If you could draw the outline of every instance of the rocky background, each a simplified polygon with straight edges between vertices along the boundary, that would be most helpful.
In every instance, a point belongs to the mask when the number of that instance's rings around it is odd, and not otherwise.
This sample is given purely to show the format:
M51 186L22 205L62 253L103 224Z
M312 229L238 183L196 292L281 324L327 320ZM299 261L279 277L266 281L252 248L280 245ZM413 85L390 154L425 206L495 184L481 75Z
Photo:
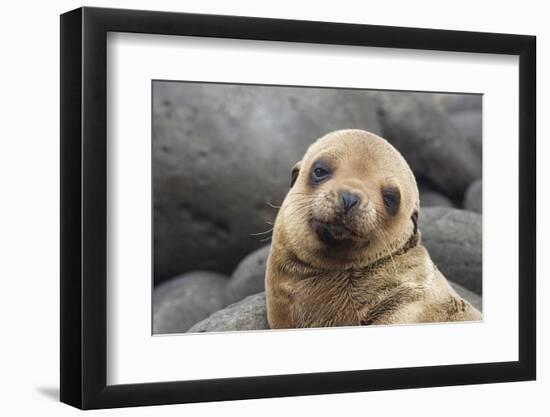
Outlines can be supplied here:
M482 100L480 95L412 93L337 89L257 86L154 81L153 87L153 129L154 269L153 314L153 333L172 333L266 329L264 282L265 265L270 243L259 233L269 229L277 213L272 205L279 205L287 192L291 169L312 141L330 131L345 128L357 128L369 130L388 139L407 159L417 178L421 197L420 227L423 241L434 261L462 296L481 310L482 278L481 226L482 186Z

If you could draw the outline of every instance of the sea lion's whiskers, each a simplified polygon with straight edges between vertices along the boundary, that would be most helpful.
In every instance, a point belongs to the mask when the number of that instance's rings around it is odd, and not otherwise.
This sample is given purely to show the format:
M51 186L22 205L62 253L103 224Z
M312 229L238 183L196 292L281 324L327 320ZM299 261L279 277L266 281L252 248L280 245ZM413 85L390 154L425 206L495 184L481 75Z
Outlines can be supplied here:
M293 208L295 209L291 211L287 214L290 216L291 215L303 214L301 213L305 212L313 207L313 203L309 203L307 204L296 207Z
M307 199L307 197L303 197L296 199L288 203L287 203L286 207L288 207L295 203L300 202ZM266 202L267 205L272 208L279 210L281 209L282 205L281 206L277 206L270 203L271 202ZM274 224L272 223L267 223L270 224Z
M302 197L292 201L287 204L286 203L286 208L288 208L292 206L293 205L299 205L305 203L303 202L308 202L309 205L313 204L313 201L310 201L310 199L306 197Z
M303 210L301 209L312 207L312 205L310 204L303 204L299 205L295 205L290 209L286 211L290 214L288 215L294 215L299 213Z
M251 233L248 235L252 236L256 236L263 235L269 233L271 233L273 230L273 228L270 229L262 232L255 233Z
M266 204L270 207L276 209L280 209L282 207L282 203L279 205L274 204L269 201L265 201ZM307 197L307 193L294 193L297 195L306 195Z
M304 201L310 199L310 197L308 196L300 196L290 201L287 205L289 205L298 201Z

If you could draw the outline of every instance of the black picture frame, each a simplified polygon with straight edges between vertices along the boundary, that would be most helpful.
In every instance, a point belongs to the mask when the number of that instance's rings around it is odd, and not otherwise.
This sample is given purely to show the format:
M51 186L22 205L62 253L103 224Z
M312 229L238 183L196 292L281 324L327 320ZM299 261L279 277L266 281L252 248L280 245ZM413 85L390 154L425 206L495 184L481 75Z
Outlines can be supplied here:
M536 62L536 38L532 36L303 21L226 16L95 8L84 7L61 15L61 336L61 401L79 408L86 409L290 396L532 380L536 378ZM519 304L519 361L507 362L268 376L120 385L107 386L106 245L107 241L106 108L106 41L108 32L122 32L278 41L515 55L519 57Z

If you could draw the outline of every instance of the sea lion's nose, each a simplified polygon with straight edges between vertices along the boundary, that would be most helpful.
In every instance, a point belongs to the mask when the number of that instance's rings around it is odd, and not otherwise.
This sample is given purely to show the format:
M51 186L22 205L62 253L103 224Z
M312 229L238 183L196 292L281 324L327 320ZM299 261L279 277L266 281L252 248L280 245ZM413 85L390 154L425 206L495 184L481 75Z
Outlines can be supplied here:
M354 208L360 201L360 200L359 196L355 194L348 191L342 191L340 195L341 195L342 205L344 212L344 214L346 214Z

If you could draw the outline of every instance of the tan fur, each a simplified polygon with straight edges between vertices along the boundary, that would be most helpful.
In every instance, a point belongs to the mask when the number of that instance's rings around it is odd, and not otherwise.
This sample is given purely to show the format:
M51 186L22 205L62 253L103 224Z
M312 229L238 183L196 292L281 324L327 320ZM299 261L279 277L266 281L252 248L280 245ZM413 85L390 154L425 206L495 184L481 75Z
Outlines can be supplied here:
M470 304L459 297L433 263L424 247L420 245L420 235L413 220L419 209L419 197L415 178L405 160L396 149L383 139L371 133L359 130L340 130L324 136L311 145L304 157L297 165L299 173L280 209L276 219L266 275L267 316L271 328L292 328L481 320L481 314ZM387 187L399 188L401 199L397 213L391 214L385 209L381 189ZM327 161L331 167L331 178L321 184L311 184L311 168L320 160ZM340 210L342 190L353 192L362 199L351 212L344 215ZM319 224L328 225L331 239L329 244L322 241L316 231Z

